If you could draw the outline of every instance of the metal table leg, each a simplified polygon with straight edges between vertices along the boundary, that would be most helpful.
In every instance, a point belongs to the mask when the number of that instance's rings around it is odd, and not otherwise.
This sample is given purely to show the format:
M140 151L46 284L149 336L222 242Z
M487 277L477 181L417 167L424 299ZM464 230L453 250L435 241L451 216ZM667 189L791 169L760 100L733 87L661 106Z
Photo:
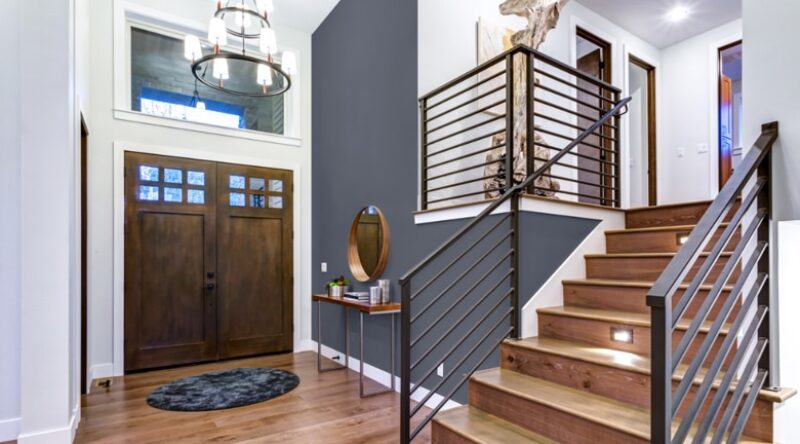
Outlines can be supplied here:
M360 311L360 327L359 331L360 341L359 389L361 399L395 391L395 379L394 375L395 359L395 343L394 338L395 334L394 330L395 314L390 314L392 322L391 329L391 343L390 347L391 355L391 369L390 373L391 383L391 388L379 390L370 393L366 393L364 387L364 363L365 359L364 352L364 313Z
M333 367L327 368L322 368L322 357L321 350L322 338L321 334L322 330L321 323L322 315L321 317L322 301L317 301L318 309L318 339L317 368L319 373L322 373L331 371L348 369L349 363L349 324L347 308L344 309L345 313L345 364L343 365L339 364Z

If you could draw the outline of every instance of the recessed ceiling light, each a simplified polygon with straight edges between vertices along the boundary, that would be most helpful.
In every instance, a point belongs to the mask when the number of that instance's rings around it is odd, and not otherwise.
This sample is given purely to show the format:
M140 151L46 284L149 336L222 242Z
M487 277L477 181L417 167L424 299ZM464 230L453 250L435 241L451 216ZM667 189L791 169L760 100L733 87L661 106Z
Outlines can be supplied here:
M667 15L667 19L672 22L679 22L685 19L689 16L690 12L689 8L685 6L675 6Z

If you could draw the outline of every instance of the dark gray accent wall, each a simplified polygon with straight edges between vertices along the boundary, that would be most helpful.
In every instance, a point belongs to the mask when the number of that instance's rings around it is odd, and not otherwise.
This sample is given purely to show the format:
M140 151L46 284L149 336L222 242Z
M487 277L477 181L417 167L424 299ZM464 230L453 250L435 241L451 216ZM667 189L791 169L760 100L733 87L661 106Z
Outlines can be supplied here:
M421 225L414 225L413 214L416 208L418 167L417 8L415 0L342 0L313 36L313 124L313 171L312 284L314 292L324 292L325 281L341 274L350 276L346 257L347 237L352 220L364 206L373 205L380 207L389 221L392 238L390 261L383 277L393 281L393 298L399 302L398 278L467 222L463 220ZM538 289L596 225L597 221L530 213L522 217L521 294L522 304ZM389 371L389 320L384 317L366 318L365 361L371 365ZM344 351L343 331L344 319L341 308L322 305L323 344ZM358 358L358 314L350 312L350 355ZM317 340L317 308L315 304L313 316L313 338ZM441 345L445 349L460 336L458 330ZM489 368L499 366L495 356L486 361ZM354 289L363 290L371 285L355 283ZM328 262L328 274L320 271L322 262ZM463 389L457 399L463 400Z

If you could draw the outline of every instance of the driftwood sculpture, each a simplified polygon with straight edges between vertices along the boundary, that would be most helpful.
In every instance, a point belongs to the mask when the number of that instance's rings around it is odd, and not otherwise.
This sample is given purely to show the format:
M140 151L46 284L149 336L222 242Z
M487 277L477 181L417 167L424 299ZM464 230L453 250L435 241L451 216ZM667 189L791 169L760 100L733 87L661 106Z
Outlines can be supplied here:
M536 49L544 42L548 33L557 25L561 11L568 0L506 0L499 7L501 15L515 15L528 19L527 27L512 36L513 45L521 44ZM519 183L527 177L527 156L529 152L527 147L526 110L527 87L525 83L527 66L525 60L517 58L514 64L514 106L515 112L514 121L514 180ZM484 181L484 189L487 198L499 197L500 192L496 189L503 189L505 185L505 162L493 162L505 158L506 150L504 146L506 142L506 134L498 134L492 138L492 146L502 146L487 153L484 177L492 177ZM546 176L535 180L536 194L553 197L560 188L559 182ZM550 158L550 150L539 145L547 143L540 135L535 133L533 138L537 144L534 148L534 165L537 169ZM539 83L538 77L534 82Z

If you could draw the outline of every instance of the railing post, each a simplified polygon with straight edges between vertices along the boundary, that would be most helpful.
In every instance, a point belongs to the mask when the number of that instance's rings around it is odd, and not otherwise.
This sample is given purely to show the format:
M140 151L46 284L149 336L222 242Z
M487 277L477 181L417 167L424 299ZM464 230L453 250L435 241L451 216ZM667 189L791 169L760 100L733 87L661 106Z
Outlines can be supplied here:
M758 265L758 273L773 276L770 272L771 256L771 241L770 237L772 222L771 204L772 200L771 149L766 154L758 168L756 178L765 178L766 181L757 198L757 209L766 209L765 218L758 230L758 242L765 242L767 247L760 259ZM772 312L773 308L770 289L774 284L774 279L770 278L769 282L761 288L758 298L758 305L767 307L766 315L759 329L759 337L768 339L767 346L764 350L759 363L759 368L768 372L764 387L772 388L779 387L779 375L773 364L771 350L778 344L773 344L772 327L772 320L775 319ZM772 131L779 131L777 122L762 125L762 132Z
M420 136L421 134L420 146L420 210L426 210L428 207L427 182L428 151L426 146L427 140L427 98L420 99Z
M410 374L410 367L411 363L410 358L410 310L411 302L410 283L401 281L401 378L401 421L400 428L401 432L400 441L401 444L410 444L410 391L411 387Z
M527 59L526 80L526 137L526 146L527 150L526 155L527 162L526 175L529 175L536 170L535 163L535 130L534 117L535 109L535 82L534 69L535 57L533 53L528 53ZM526 192L532 195L535 194L536 185L534 180L528 187Z
M672 385L672 305L670 296L662 297L648 296L648 304L651 309L651 440L652 444L671 444L672 411L671 407Z
M621 133L620 116L617 114L614 118L614 125L615 129L608 129L609 133L613 130L614 138L613 146L614 166L614 173L613 177L614 187L611 206L618 208L622 206L621 185L622 176L621 161ZM614 103L618 103L621 97L620 92L613 92Z
M515 73L514 56L517 52L511 52L506 57L506 135L505 178L505 185L502 193L507 191L514 186L514 114L514 87Z
M511 299L511 303L514 310L513 315L511 320L513 331L511 335L512 339L521 339L520 325L521 315L519 300L519 280L520 239L519 230L520 213L519 208L521 194L521 192L515 192L510 201L512 231L510 239L511 245L513 252L511 258L511 284L512 288Z

